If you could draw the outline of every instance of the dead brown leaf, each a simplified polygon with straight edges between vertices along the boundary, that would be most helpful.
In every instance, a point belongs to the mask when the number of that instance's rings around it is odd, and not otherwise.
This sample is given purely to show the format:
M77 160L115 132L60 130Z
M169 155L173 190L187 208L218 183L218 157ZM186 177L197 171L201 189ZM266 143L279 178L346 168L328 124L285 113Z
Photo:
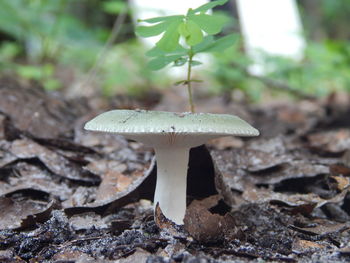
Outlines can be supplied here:
M224 215L210 213L209 209L215 206L218 202L220 198L219 196L213 196L202 200L195 200L187 207L186 214L184 220L184 226L186 231L196 240L201 243L219 242L223 241L228 230L232 231L234 227L234 222L232 217L228 214Z
M0 169L8 164L9 164L18 159L17 157L10 152L11 144L8 142L4 140L0 140Z
M28 159L37 158L53 173L72 180L82 181L91 183L95 184L99 182L100 178L93 174L85 172L76 164L70 161L64 157L51 150L28 139L22 139L18 140L15 140L12 144L10 151L15 156L20 159Z
M138 178L132 182L126 190L121 192L116 192L107 200L90 202L77 203L70 201L65 207L65 214L71 215L83 213L88 212L94 212L98 214L106 214L114 212L116 209L128 204L135 202L141 199L146 199L150 200L153 196L155 188L156 175L154 167L155 163L155 159L154 158L149 167L146 165L144 173L142 177ZM84 190L77 196L84 196L85 201L88 196L84 195L85 191Z
M330 199L324 199L317 195L313 193L303 194L298 194L300 193L293 194L274 192L269 189L249 188L244 191L242 195L243 199L250 203L263 203L270 202L274 203L283 204L290 207L305 207L305 208L310 206L311 212L313 208L323 207L322 206L328 203L338 203L343 201L349 189L344 190Z
M70 137L72 134L74 121L78 113L78 106L71 105L71 104L61 98L51 96L38 86L32 84L30 88L28 88L16 81L9 78L2 78L0 81L0 112L2 112L9 116L14 126L19 130L28 132L34 136L43 138Z
M1 213L0 220L0 229L19 229L31 227L38 222L44 222L49 219L50 214L53 208L55 202L53 201L49 202L49 203L41 201L36 201L28 199L26 200L18 200L11 198L2 196L0 199L0 209Z
M348 129L339 129L331 131L326 131L315 133L312 134L307 136L310 146L311 147L322 152L336 153L340 153L350 149L350 130Z
M318 235L327 236L331 234L337 233L341 233L350 229L350 225L347 221L347 223L340 223L323 219L316 219L312 222L316 225L313 227L299 227L293 226L293 229L305 234L312 235Z
M43 170L36 166L23 162L19 162L11 167L12 171L16 176L10 176L6 183L0 184L0 195L5 194L23 189L30 189L43 191L56 197L60 200L64 200L68 199L71 195L73 191L68 185L52 177L52 175L47 171Z
M293 243L293 250L299 252L297 253L306 252L311 252L317 250L323 249L327 246L326 245L317 243L312 241L300 239L296 239Z
M349 188L350 184L350 178L341 176L332 176L330 177L336 181L337 189L337 190L342 191L347 188Z
M244 143L242 139L237 137L229 136L225 136L227 137L223 137L211 140L207 143L207 145L215 148L215 149L222 150L233 148L239 148L243 147Z
M331 174L336 176L339 175L350 176L350 169L347 165L339 164L334 164L330 165L330 172Z
M92 173L100 175L102 175L110 171L122 173L127 170L127 166L126 164L116 160L115 160L95 159L91 159L88 161L90 161L88 165L83 167Z
M96 214L92 212L88 213L85 213L77 215L75 215L69 218L69 222L72 229L77 230L75 231L87 230L91 229L91 227L98 229L108 228L108 226L105 221L101 216Z
M96 194L96 198L95 202L102 202L108 200L110 200L117 192L121 192L126 190L129 187L133 180L131 177L123 175L123 174L118 172L112 171L106 173L103 177L102 182L99 186Z

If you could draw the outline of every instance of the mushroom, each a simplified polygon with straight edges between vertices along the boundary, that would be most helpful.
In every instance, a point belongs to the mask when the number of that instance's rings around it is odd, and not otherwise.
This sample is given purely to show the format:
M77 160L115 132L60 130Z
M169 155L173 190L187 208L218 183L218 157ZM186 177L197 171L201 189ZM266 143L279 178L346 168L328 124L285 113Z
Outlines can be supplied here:
M190 148L198 146L203 144L210 139L229 135L248 136L258 136L260 132L241 119L236 116L224 114L194 113L179 113L156 111L134 110L113 110L101 114L85 124L85 129L87 130L116 133L124 136L129 139L141 142L154 148L157 162L157 177L156 188L154 198L154 207L158 204L165 217L177 224L183 224L186 208L186 195L187 173Z

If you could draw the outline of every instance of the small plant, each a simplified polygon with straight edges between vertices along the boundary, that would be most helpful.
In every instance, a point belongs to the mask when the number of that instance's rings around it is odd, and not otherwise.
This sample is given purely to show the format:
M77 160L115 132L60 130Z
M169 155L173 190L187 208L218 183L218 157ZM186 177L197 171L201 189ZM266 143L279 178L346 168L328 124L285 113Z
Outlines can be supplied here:
M218 38L214 38L215 35L221 32L223 27L229 20L227 17L221 14L208 14L209 10L217 6L225 4L229 0L217 0L203 5L197 8L188 10L187 14L183 15L178 15L158 17L138 21L143 22L153 25L147 26L138 26L136 29L136 34L142 37L151 37L163 34L160 39L153 48L145 54L152 58L148 65L153 70L158 70L172 63L175 66L183 66L187 64L187 79L174 83L178 85L182 84L187 86L191 112L195 112L192 96L192 82L200 82L200 80L192 79L191 75L192 71L192 67L202 64L200 61L194 59L195 55L199 53L221 51L229 47L234 43L235 37L233 34Z

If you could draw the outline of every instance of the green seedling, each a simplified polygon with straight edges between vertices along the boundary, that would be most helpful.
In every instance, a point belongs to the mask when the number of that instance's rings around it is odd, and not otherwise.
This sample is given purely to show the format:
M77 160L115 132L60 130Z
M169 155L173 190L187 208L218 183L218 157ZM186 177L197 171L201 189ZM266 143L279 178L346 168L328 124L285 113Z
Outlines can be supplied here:
M221 51L229 47L234 43L235 37L233 34L218 38L214 36L221 32L224 26L230 20L227 16L220 14L207 14L211 9L217 6L225 4L228 0L217 0L203 5L197 8L188 10L187 14L183 15L164 16L141 20L138 21L150 24L146 26L137 26L136 31L137 35L143 37L150 37L163 34L155 46L145 54L152 58L148 64L151 70L159 70L170 64L174 66L183 66L187 64L187 78L176 83L178 85L186 85L187 87L191 112L195 112L192 95L192 82L200 82L200 80L192 79L192 67L202 64L200 61L193 59L197 53Z

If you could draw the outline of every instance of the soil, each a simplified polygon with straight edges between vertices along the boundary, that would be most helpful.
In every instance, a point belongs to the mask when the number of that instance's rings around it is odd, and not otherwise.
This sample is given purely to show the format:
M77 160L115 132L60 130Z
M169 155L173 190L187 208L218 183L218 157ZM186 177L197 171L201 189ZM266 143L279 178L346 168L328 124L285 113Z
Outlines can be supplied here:
M184 111L184 98L174 89L136 99L117 96L108 100L99 97L68 99L61 93L46 93L38 84L22 83L10 78L2 78L0 85L0 262L54 262L58 263L107 262L187 263L204 262L349 262L350 258L350 123L350 96L346 94L333 94L325 99L309 99L258 106L242 102L231 102L219 97L196 97L198 110L238 115L260 130L261 136L249 139L229 137L213 140L206 145L191 149L188 176L188 206L183 226L177 226L164 217L158 206L154 215L152 202L156 177L156 166L153 150L137 142L129 141L118 135L83 131L83 124L98 113L114 108L139 108Z

